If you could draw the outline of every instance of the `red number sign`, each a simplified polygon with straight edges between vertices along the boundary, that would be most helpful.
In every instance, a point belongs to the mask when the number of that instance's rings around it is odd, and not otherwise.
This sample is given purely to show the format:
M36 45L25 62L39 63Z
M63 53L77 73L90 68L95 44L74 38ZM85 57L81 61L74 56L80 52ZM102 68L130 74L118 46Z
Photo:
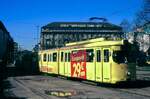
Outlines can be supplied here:
M71 55L71 77L76 77L84 79L86 79L86 51L84 50L78 50L80 51L72 52Z

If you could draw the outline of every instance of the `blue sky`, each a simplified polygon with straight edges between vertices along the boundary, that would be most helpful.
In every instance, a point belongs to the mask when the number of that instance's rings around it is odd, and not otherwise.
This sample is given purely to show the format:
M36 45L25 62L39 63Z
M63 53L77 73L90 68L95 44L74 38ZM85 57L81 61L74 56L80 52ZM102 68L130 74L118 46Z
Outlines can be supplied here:
M119 24L123 19L128 19L126 20L132 21L134 17L136 12L141 8L143 0L0 0L0 19L5 25L7 29L11 34L15 41L19 43L23 48L31 50L33 47L37 42L37 26L41 27L51 22L62 21L88 21L88 18L93 17L91 16L100 17L105 17L109 20L108 21L115 24Z

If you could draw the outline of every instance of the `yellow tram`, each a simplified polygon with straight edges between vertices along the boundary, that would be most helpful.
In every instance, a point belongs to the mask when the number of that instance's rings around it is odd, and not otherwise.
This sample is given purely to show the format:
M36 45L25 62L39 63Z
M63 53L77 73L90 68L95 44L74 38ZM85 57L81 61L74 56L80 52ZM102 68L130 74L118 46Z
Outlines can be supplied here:
M114 84L118 82L126 81L131 80L135 80L136 78L136 66L134 58L132 57L134 52L133 48L131 48L131 44L129 43L125 40L107 40L104 38L96 38L98 39L94 39L83 41L71 43L66 44L66 46L58 49L54 49L44 50L39 51L39 67L41 72L52 74L60 75L68 77L78 78L98 82L106 83L110 83Z

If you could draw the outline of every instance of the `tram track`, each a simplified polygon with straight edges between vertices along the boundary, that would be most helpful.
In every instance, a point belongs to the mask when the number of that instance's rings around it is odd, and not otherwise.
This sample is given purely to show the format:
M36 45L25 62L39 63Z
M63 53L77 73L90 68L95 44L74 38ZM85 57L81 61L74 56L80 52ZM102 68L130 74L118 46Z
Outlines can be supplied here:
M19 85L25 89L32 92L34 94L35 94L41 98L39 99L50 99L50 97L44 93L43 93L39 91L36 90L38 89L31 87L33 86L29 86L29 84L25 84L25 82L23 82L17 79L18 78L13 78L17 83ZM55 98L57 99L56 96Z
M133 95L140 96L150 99L150 95L142 93L141 94L138 90L136 93L136 90L132 91L131 92L129 88L128 90L126 89L119 89L109 88L110 90L119 92L124 93L130 94Z
M136 90L130 89L132 90L128 89L123 89L119 88L115 87L117 88L113 88L109 86L110 87L106 86L99 86L93 84L87 86L92 86L93 85L95 88L99 87L110 90L115 92L119 92L120 94L120 92L124 94L124 93L132 95L140 96L150 99L150 94L149 93L145 94L140 91L144 91L147 92L145 91L149 92L150 90L142 89L140 90L136 89L138 90L134 89ZM86 83L85 82L85 84L86 84Z
M127 89L118 88L116 87L117 88L112 88L112 87L105 85L107 86L97 86L97 84L93 82L84 81L80 82L82 81L76 81L81 84L87 84L85 85L91 87L91 86L96 88L100 87L104 89L107 89L112 91L119 92L120 94L120 92L129 94L133 95L140 96L147 98L150 98L150 94L149 93L147 94L142 93L141 91L145 91L143 90L147 91L150 91L150 90L142 89L141 90L137 89L133 90L132 88L131 90L127 88ZM65 79L60 78L56 78L60 80L64 80L65 82ZM67 80L68 81L72 82L73 81ZM145 76L143 75L142 75L143 77ZM144 80L145 80L145 79L144 78ZM147 80L146 79L146 81L147 81ZM139 93L139 91L140 91L140 92ZM148 94L149 94L149 95L148 96Z
M27 92L30 92L39 97L38 99L52 99L50 98L54 97L54 99L61 99L59 98L65 99L62 97L58 97L51 95L50 95L43 93L47 90L48 91L55 90L53 91L62 90L70 90L75 91L76 95L69 98L71 99L75 97L85 97L83 96L89 97L89 94L95 94L101 92L99 93L104 93L100 91L102 90L110 93L113 93L113 95L119 95L116 97L121 98L127 98L129 97L135 99L142 99L142 98L146 99L150 99L150 93L149 95L150 89L150 84L146 85L148 86L143 86L143 81L139 82L138 81L134 83L127 85L126 85L122 87L112 86L108 84L108 86L104 84L96 85L97 84L93 82L81 81L83 82L79 81L66 80L61 78L54 77L38 76L32 77L28 76L30 77L23 77L16 78L18 77L13 78L17 83L18 84L24 88L25 89L30 91ZM103 97L103 95L106 99L107 96L108 98L112 96L111 95L105 96L106 95L101 94L97 94L97 97ZM134 86L131 86L135 84L138 84ZM149 81L147 82L146 80L146 83L149 83ZM92 99L91 97L90 99ZM44 85L41 85L42 84ZM82 86L84 87L81 87Z
M120 92L129 94L133 95L140 96L147 98L149 98L150 99L150 94L149 93L145 94L140 91L146 91L144 92L148 91L146 92L150 91L150 90L146 89L140 89L142 90L136 89L135 90L131 89L131 90L127 88L128 89L123 89L119 88L115 87L117 88L112 88L112 87L105 85L107 86L97 86L97 84L89 82L90 83L86 82L78 82L82 84L87 84L85 85L92 87L90 86L97 88L99 87L113 91L117 92L121 93Z
M137 88L138 91L136 91L136 89L131 91L130 89L120 89L116 87L117 88L106 87L108 86L102 87L104 86L98 86L105 89L108 89L112 91L119 92L120 94L120 92L129 94L133 95L140 96L147 98L150 98L150 94L148 95L149 94L145 94L141 92L140 93L138 89ZM98 88L97 84L89 82L77 82L81 84L87 84L85 85L90 87L92 87L90 86L97 88ZM143 89L140 91L144 91L145 90L146 91L150 91L150 90ZM63 78L62 80L64 80Z

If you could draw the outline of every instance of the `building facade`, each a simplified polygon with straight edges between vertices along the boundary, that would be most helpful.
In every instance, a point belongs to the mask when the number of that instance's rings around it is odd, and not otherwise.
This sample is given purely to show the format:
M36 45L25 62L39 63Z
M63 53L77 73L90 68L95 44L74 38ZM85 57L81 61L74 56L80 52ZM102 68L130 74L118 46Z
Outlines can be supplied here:
M123 34L122 29L121 27L107 22L54 22L42 27L41 29L40 42L40 49L44 50L45 49L59 48L65 46L66 43L71 42L79 41L89 39L101 37L114 38L112 39L123 38Z

